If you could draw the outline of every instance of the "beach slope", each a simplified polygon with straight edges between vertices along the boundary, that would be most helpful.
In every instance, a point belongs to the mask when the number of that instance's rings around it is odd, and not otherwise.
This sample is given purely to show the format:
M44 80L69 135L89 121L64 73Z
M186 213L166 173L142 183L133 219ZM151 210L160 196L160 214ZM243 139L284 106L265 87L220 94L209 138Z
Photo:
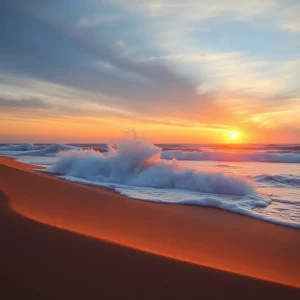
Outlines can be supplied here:
M0 178L1 202L0 215L1 263L1 292L21 293L42 299L50 298L65 299L72 296L96 295L148 299L163 295L159 298L189 295L189 299L194 295L227 296L244 297L281 295L287 299L300 296L300 261L299 256L300 242L298 230L271 224L211 208L198 208L186 206L155 204L125 198L109 190L79 185L63 181L48 175L33 171L31 166L20 163L8 158L0 158Z

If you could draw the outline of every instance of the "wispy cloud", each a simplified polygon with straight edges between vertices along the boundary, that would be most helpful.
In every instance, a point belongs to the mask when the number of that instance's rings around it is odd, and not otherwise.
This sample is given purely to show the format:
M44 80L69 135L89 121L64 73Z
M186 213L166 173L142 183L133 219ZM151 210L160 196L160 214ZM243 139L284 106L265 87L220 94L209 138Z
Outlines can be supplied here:
M101 26L116 22L122 20L123 16L119 14L112 14L108 15L103 15L84 17L80 18L77 24L80 27L90 27Z
M9 109L13 109L14 112L17 109L46 109L51 107L51 105L42 100L38 99L17 99L5 98L0 95L0 107L2 111Z
M222 16L229 16L235 18L242 19L264 14L275 8L277 4L276 0L249 1L243 0L227 0L225 4L224 1L220 0L204 1L206 0L189 0L185 1L175 0L151 0L147 1L125 0L109 0L105 2L117 4L130 11L152 17L160 17L185 15L185 18L202 19L202 20Z

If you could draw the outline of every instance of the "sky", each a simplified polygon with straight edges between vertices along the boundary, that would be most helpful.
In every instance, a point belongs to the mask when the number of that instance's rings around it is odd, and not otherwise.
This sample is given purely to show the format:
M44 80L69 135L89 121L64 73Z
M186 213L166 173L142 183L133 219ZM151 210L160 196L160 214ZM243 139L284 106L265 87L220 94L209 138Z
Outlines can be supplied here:
M154 142L187 143L300 143L300 0L184 0L85 0L1 0L0 8L0 143L12 143L33 142L98 143L107 142L132 130Z

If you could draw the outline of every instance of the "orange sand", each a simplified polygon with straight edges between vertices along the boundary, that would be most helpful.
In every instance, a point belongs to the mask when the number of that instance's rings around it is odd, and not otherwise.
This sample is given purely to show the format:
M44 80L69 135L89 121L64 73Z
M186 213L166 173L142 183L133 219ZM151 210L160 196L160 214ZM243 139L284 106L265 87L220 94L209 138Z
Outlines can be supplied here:
M158 204L135 200L124 197L110 190L85 186L67 182L39 172L33 171L31 166L1 156L0 161L0 190L10 199L13 210L31 219L57 227L133 248L188 262L270 281L300 288L300 230L279 226L217 209L175 205Z

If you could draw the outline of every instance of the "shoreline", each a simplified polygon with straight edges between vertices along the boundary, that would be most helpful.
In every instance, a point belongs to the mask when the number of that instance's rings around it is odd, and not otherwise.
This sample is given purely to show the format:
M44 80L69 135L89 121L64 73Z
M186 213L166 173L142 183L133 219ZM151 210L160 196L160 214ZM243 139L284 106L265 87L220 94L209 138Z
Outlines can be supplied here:
M33 171L33 167L6 157L0 157L1 178L0 183L0 190L6 194L13 210L22 215L33 220L104 241L179 260L198 265L300 288L300 260L298 255L300 248L300 234L299 230L269 223L214 208L185 206L181 205L161 204L135 200L122 196L111 190L98 187L86 186L61 180L50 175Z

